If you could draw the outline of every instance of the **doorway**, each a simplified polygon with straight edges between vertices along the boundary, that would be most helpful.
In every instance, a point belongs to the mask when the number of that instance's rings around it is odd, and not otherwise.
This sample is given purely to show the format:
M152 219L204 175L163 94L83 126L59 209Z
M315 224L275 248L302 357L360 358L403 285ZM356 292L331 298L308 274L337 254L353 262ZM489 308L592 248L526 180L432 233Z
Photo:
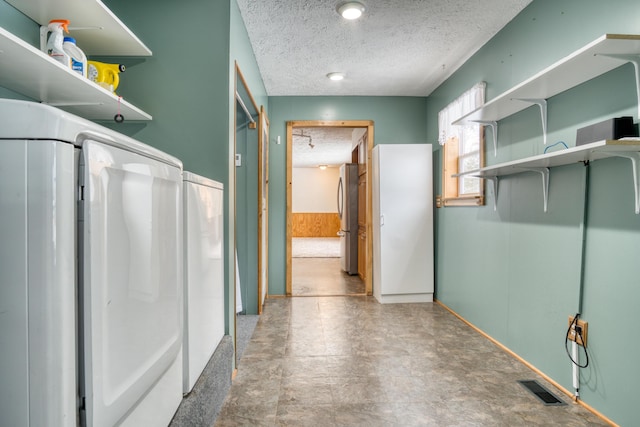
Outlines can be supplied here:
M373 141L373 121L292 121L287 123L287 191L286 290L287 296L368 295L372 294L371 189L368 178ZM348 230L353 236L351 247L357 249L352 267L345 266L345 238L338 235L342 230L338 205L338 184L341 178L340 165L352 164L352 184L356 187L350 198L357 204L358 213L353 219L357 221Z
M269 121L264 106L258 107L237 62L235 72L235 109L234 120L235 124L233 148L235 162L233 183L235 183L230 202L236 206L232 239L234 243L231 257L235 257L235 268L233 272L235 279L234 303L235 307L234 332L237 364L256 324L268 293L268 157Z

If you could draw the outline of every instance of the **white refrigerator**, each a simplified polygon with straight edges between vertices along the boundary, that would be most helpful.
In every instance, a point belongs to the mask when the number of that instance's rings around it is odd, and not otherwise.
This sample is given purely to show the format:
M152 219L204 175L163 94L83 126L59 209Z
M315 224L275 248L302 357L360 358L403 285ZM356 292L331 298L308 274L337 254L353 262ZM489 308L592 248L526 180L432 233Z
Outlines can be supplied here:
M374 147L372 160L373 222L373 295L379 303L432 302L434 289L433 194L432 146L428 144L383 144Z

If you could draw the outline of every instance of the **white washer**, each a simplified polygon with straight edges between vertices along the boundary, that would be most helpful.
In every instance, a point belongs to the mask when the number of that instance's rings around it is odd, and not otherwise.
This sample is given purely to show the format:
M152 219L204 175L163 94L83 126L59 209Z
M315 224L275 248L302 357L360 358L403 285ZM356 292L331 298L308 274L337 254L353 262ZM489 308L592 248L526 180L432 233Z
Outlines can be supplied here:
M183 393L190 393L222 338L225 330L224 305L224 277L223 234L224 230L223 203L223 184L186 171L183 173L184 217L184 262L185 272L184 283L185 287L183 359Z
M182 372L181 352L182 334L182 166L179 160L123 135L50 106L30 102L2 99L0 103L0 266L1 275L0 298L0 425L43 426L168 425L181 400Z

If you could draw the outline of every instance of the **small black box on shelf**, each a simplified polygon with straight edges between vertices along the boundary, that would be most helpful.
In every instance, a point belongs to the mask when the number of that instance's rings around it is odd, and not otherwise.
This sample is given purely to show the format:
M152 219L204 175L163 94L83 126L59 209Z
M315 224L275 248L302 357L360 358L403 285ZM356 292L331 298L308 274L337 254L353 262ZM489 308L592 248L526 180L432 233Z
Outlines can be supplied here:
M612 118L577 130L576 145L577 146L603 140L614 140L626 137L638 137L638 128L633 122L633 117L629 116L623 116L625 117Z

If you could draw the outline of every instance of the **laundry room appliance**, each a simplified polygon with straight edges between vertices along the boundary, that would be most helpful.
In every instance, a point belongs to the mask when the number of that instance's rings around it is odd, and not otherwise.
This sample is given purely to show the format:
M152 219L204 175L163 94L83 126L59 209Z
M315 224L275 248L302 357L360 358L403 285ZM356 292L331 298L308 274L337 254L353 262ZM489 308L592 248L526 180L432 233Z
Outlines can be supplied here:
M381 303L433 302L434 282L433 255L433 188L432 146L428 144L383 144L374 147L372 159L373 225L373 295Z
M182 164L178 159L104 127L43 104L14 100L0 99L0 268L2 275L0 293L0 426L167 426L182 399L182 296L183 292L182 213Z
M183 175L184 223L184 287L183 376L183 393L190 393L224 335L225 327L224 307L223 222L223 184L190 172L185 171Z
M350 275L354 275L358 274L358 165L353 163L340 165L340 174L337 191L337 208L340 221L340 231L337 233L340 238L340 251L341 269Z

